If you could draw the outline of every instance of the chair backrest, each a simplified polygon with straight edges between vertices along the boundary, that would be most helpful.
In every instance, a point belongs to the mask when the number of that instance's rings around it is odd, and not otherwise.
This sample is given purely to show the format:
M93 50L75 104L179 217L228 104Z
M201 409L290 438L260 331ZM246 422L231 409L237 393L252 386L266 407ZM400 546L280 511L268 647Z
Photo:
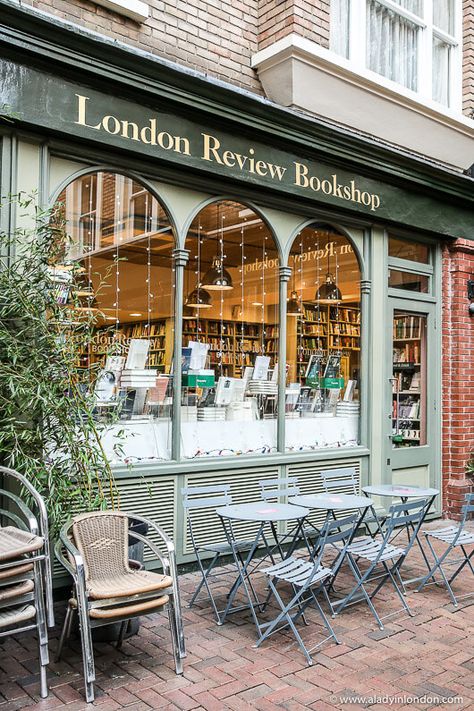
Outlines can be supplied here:
M327 518L322 527L319 539L316 542L314 552L317 552L314 557L316 565L320 565L325 554L327 554L328 549L333 553L335 549L334 544L339 543L344 544L337 548L338 554L332 565L333 574L338 569L346 553L346 549L353 539L355 535L358 521L360 517L357 512L348 516L338 519Z
M97 511L91 513L81 514L73 518L70 530L75 544L83 560L86 580L111 578L131 571L128 560L128 515L118 511Z
M406 556L415 541L416 537L423 522L425 514L431 503L431 497L408 502L395 504L390 507L389 511L389 515L386 522L386 531L383 537L383 541L384 547L388 544L395 528L404 525L409 525L412 530L408 540L408 543L404 550Z
M196 552L198 545L193 528L193 511L197 514L200 509L211 508L215 509L221 507L227 506L232 504L232 498L230 492L230 484L219 484L217 485L186 487L181 489L181 493L183 497L183 506L187 519L188 529L192 544Z
M356 469L353 467L345 467L341 468L321 471L321 475L323 487L326 493L332 493L335 491L340 491L341 488L349 486L352 488L352 492L356 495L359 493L358 488L358 483L356 475Z
M266 501L270 501L273 500L277 502L280 500L280 497L287 497L296 496L300 494L300 490L298 486L298 480L294 477L289 477L287 478L281 478L266 480L260 480L259 483L262 499Z

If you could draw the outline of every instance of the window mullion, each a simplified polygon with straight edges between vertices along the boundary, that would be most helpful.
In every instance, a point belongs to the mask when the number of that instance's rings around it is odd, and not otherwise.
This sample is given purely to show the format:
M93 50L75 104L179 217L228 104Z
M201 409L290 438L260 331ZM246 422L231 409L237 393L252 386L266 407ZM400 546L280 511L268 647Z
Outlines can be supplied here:
M454 9L454 33L457 44L451 48L450 55L449 80L449 107L462 112L462 47L463 25L463 16L462 9L455 4Z

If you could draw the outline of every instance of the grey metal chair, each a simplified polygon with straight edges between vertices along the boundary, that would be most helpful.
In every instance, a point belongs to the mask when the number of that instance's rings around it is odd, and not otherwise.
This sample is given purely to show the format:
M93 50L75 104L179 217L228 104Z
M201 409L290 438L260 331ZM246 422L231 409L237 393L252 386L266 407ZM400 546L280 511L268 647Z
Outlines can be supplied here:
M462 519L458 525L453 525L423 532L434 559L435 563L429 572L422 580L417 589L418 593L426 584L439 584L434 575L439 570L442 580L448 591L454 606L458 608L458 600L473 596L474 592L456 596L451 586L452 583L466 565L474 575L474 568L471 560L474 555L474 531L465 530L468 518L474 511L474 493L465 495L465 503L462 508ZM438 556L429 538L437 540L447 545L443 553ZM448 560L449 556L456 549L460 549L463 557L453 560ZM443 564L450 567L457 566L449 579L443 569ZM468 554L465 546L473 546L472 551Z
M168 611L175 668L177 675L183 672L182 659L185 655L184 640L174 546L171 540L163 530L153 522L138 515L115 511L99 511L78 515L62 528L55 550L58 560L71 575L74 585L73 594L68 604L57 655L59 660L65 640L70 634L73 615L77 611L81 636L86 698L87 703L94 700L95 667L91 632L93 628L116 622L122 622L117 647L121 645L127 622L132 618L164 610ZM128 554L128 536L144 543L161 563L162 574L144 570L138 570L130 566ZM129 530L129 520L145 522L150 530L157 535L166 550L166 555L148 538L134 530Z
M331 583L343 562L355 532L359 516L354 514L337 520L327 519L323 524L314 559L297 558L293 556L287 558L261 571L268 577L270 590L278 604L280 611L273 620L259 625L260 636L255 646L258 646L274 633L287 627L291 629L309 665L313 664L311 653L332 637L338 645L339 641L317 598L318 592L322 592L329 603L326 586ZM309 650L306 646L295 624L304 616L305 611L311 603L315 606L329 635ZM277 585L283 582L289 584L294 592L289 602L284 602ZM329 549L333 552L335 543L344 543L338 550L338 554L329 567L324 565L323 560Z
M269 502L273 501L278 502L286 502L290 497L299 496L301 492L298 483L297 477L288 477L286 478L265 479L259 481L262 499ZM301 528L301 535L302 539L309 551L311 551L311 546L309 541L313 542L320 534L320 530L308 521L306 525L302 528L298 524L298 528ZM293 530L279 536L278 541L279 545L285 544L289 541L293 541L296 528L291 529Z
M0 474L3 480L3 487L0 491L0 519L2 523L0 530L0 637L36 629L38 638L40 665L40 693L43 698L48 696L47 675L47 667L49 663L48 640L48 626L54 626L54 619L52 595L52 583L48 523L45 505L43 499L29 481L20 473L12 469L0 467ZM3 526L4 522L12 525Z
M196 601L201 590L204 586L213 609L218 625L222 624L220 614L210 584L210 578L217 578L229 572L227 571L218 573L215 569L224 557L233 557L232 549L229 542L199 543L197 531L198 520L206 509L212 517L216 508L231 505L232 501L229 484L219 484L221 485L198 486L182 488L183 506L186 516L189 535L201 574L201 579L188 604L191 608ZM234 544L237 555L241 558L241 554L250 550L253 545L253 541L238 541ZM231 560L229 564L235 567L235 563Z
M356 584L346 597L331 604L333 615L339 614L346 607L361 601L366 601L381 630L385 629L381 620L397 614L399 609L381 618L377 612L373 603L373 599L385 584L390 580L405 610L410 616L414 616L403 595L404 586L400 576L400 569L415 541L426 511L432 499L421 499L416 501L397 504L390 507L386 525L386 530L380 539L364 539L351 543L347 549L347 560L356 580ZM399 526L409 525L413 528L406 547L396 547L390 541L395 528ZM365 586L376 581L376 588L368 593ZM361 561L366 561L369 565L363 572L360 567ZM378 565L381 569L379 573Z
M324 470L320 472L324 492L329 494L340 493L341 488L350 487L351 491L354 495L360 495L360 490L355 467L343 467L338 469ZM381 516L377 517L373 515L365 515L363 524L367 526L367 531L372 538L381 530L386 521L387 516ZM372 531L369 524L376 524L376 529Z

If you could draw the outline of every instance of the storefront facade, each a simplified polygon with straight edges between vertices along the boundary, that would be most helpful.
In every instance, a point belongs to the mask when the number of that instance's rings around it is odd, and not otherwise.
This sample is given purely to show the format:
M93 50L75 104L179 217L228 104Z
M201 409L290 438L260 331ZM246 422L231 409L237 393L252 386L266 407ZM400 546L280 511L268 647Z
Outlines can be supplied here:
M303 492L319 490L321 469L354 466L359 483L401 483L441 487L441 430L445 408L442 387L442 256L457 237L468 240L473 233L472 179L345 133L144 56L112 47L10 8L4 20L9 27L2 40L1 104L12 119L1 123L1 194L35 193L43 208L61 204L74 246L68 257L83 266L85 307L98 309L96 340L84 350L82 368L100 364L105 374L98 391L97 418L120 407L120 419L103 437L121 491L121 507L157 519L175 539L181 562L192 555L181 504L181 487L229 482L237 502L257 499L260 480L295 476ZM203 518L200 535L208 541L223 535ZM3 228L10 228L24 218L2 211ZM109 393L106 373L117 380ZM117 449L118 430L126 432Z

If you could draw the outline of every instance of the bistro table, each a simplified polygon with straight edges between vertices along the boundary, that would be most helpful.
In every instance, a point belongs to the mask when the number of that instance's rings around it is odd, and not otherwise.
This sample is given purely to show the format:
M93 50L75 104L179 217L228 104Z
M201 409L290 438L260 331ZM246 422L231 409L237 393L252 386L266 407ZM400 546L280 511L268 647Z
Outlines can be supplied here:
M268 503L264 501L231 505L216 509L216 513L220 518L228 541L232 549L234 561L238 572L238 576L230 591L225 609L221 617L222 624L224 623L227 615L245 607L250 609L258 634L260 635L260 626L256 613L256 608L264 606L265 602L259 603L250 580L250 573L249 566L260 544L263 543L264 557L268 556L274 563L273 551L276 547L270 548L268 540L265 534L265 527L269 527L281 556L284 557L284 553L279 543L276 524L281 521L296 521L293 538L286 555L291 555L295 548L302 532L303 521L309 513L308 508L279 503ZM248 552L246 559L242 561L239 556L235 544L237 539L234 533L233 524L237 522L255 522L259 524L253 545ZM248 604L237 608L232 607L236 593L242 585ZM251 598L254 593L255 601Z
M402 485L382 484L364 486L362 490L366 496L374 496L398 498L404 503L411 499L429 499L428 505L426 506L421 520L419 524L419 531L428 513L432 506L436 497L440 493L438 489L428 487L426 488L408 485ZM415 537L416 542L421 552L427 568L430 572L432 566L429 561L417 533ZM414 525L407 522L404 526L409 541L412 534L415 529ZM404 585L412 583L420 580L425 576L421 576L402 581Z
M326 493L322 494L318 494L300 495L288 498L288 502L293 505L305 507L309 509L319 509L327 512L326 517L331 516L336 519L335 511L347 511L357 509L361 511L360 517L358 522L354 529L354 535L362 523L368 509L371 509L376 519L373 501L366 496L362 496L353 494L345 494ZM336 569L333 579L333 583L338 571ZM341 561L338 569L342 563Z

